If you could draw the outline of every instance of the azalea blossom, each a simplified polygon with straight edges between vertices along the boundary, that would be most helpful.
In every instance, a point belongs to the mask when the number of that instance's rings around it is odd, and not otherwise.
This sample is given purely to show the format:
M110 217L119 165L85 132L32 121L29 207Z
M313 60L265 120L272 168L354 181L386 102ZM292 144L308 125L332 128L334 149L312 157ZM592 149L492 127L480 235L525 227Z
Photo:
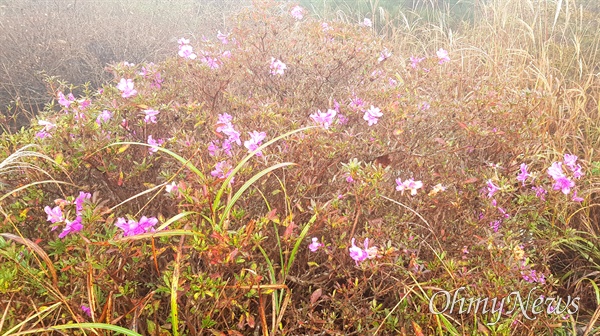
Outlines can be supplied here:
M229 38L229 34L224 34L219 30L217 34L217 38L220 40L222 44L227 44L229 43L228 36Z
M158 150L158 148L157 147L163 144L163 140L161 139L156 140L152 138L152 135L149 135L148 138L147 143L153 147L149 147L149 153L152 154L157 152Z
M102 122L106 122L110 120L111 119L113 115L112 112L111 112L107 110L103 110L98 116L96 120L97 125L101 125Z
M66 225L62 232L60 233L58 237L62 239L63 238L67 235L72 232L77 232L81 231L83 227L82 222L82 218L78 215L74 221L67 220L65 221Z
M56 127L56 124L54 124L50 122L42 120L38 120L38 125L43 126L44 126L44 131L49 131Z
M262 132L252 131L254 132L249 132L250 138L251 139L244 142L244 146L251 152L255 150L260 146L262 141L264 140L266 136L266 132ZM262 156L262 151L261 153L260 151L255 154L258 156Z
M72 93L69 93L67 97L65 97L63 93L59 91L57 95L58 97L58 103L65 108L69 108L71 104L75 101L75 98Z
M290 13L293 18L297 20L302 20L304 11L302 7L300 6L296 6L294 7L293 7Z
M238 144L239 145L241 145L240 133L236 130L234 129L233 125L229 123L223 128L221 130L222 133L228 136L228 140L232 143L234 142Z
M312 239L312 243L308 246L310 251L313 252L315 252L320 248L324 246L323 244L318 242L318 238L317 237L313 237Z
M439 64L443 64L450 61L450 59L447 51L441 48L437 51L437 55L439 59Z
M411 63L410 66L414 69L416 69L419 63L423 61L425 58L426 57L420 58L412 56L410 58Z
M365 239L364 244L365 249L364 250L360 248L355 245L355 238L352 238L351 242L352 246L349 249L349 254L351 258L355 260L356 264L365 260L369 257L369 255L367 251L368 247L368 238Z
M46 221L49 221L54 224L55 223L64 221L63 212L62 214L62 209L58 206L51 208L47 205L44 209L44 210L48 216Z
M501 222L500 220L497 220L490 222L490 226L495 233L498 232L501 224Z
M127 220L124 218L118 218L115 226L121 228L124 232L124 237L131 236L141 234L149 232L154 232L153 226L158 223L158 219L154 217L148 218L144 215L139 221L139 222L132 219Z
M207 56L205 56L202 58L202 62L208 66L209 68L214 70L219 68L220 66L219 60L215 58Z
M315 113L310 115L310 118L325 129L328 129L332 123L337 113L336 110L328 109L325 113L320 110L319 110Z
M232 173L233 169L231 169L229 163L226 162L228 161L220 161L222 162L217 162L215 165L215 170L211 171L211 175L219 179L224 179L228 178L231 173ZM230 184L234 183L234 182L235 177L230 180Z
M92 194L81 191L80 190L79 196L75 199L74 204L76 205L76 209L77 215L79 215L83 209L83 204L86 199L91 199L91 195Z
M208 146L208 151L210 156L216 156L219 149L218 145L217 147L218 142L212 141L211 141Z
M543 187L539 186L535 186L531 188L536 192L536 196L541 199L539 200L545 201L545 196L547 193L547 192Z
M400 191L403 193L406 189L411 191L411 195L413 196L417 194L417 190L423 187L423 185L422 181L416 181L413 179L408 179L403 182L402 182L401 178L397 178L396 181L397 185L395 190Z
M577 193L577 191L575 190L572 197L572 201L578 202L582 202L584 200L583 198L578 196Z
M190 40L184 38L180 38L178 41L179 45L182 46L180 45L185 45L190 43Z
M382 51L381 51L380 55L378 59L378 62L382 62L391 57L392 54L387 48Z
M349 106L353 109L362 109L362 108L365 104L363 100L355 95L352 96Z
M197 58L197 56L193 51L193 47L190 45L186 45L180 45L178 55L186 59L188 59L193 60Z
M47 137L51 137L51 134L46 131L44 129L42 130L37 132L35 136L36 137L40 139L43 139Z
M283 75L285 70L287 69L287 66L281 61L272 57L271 59L270 70L271 75Z
M92 316L91 311L91 309L85 305L81 305L81 307L80 307L82 311L83 312L90 317Z
M145 123L157 123L157 121L156 117L160 112L156 110L152 109L145 109L147 110L143 110L143 111L145 115L144 119Z
M563 171L562 168L562 163L560 162L555 162L548 168L547 172L549 176L556 180L560 178L565 176Z
M134 83L132 79L128 79L122 78L117 86L118 89L122 92L121 95L124 98L128 98L133 96L137 94L137 92L134 88Z
M571 189L575 186L575 183L565 176L562 176L556 179L555 178L555 182L553 186L553 190L561 190L565 195L569 194Z
M371 126L377 123L380 117L384 116L383 115L379 108L377 108L372 105L371 106L365 113L363 117L364 120L368 121L368 125Z
M487 196L488 198L492 198L495 193L501 189L498 186L494 185L491 179L487 181L487 186L488 192Z
M517 180L522 182L522 184L524 187L526 179L531 175L527 172L527 164L523 163L520 166L520 173L517 177Z
M365 17L362 23L363 26L368 27L372 27L372 21L370 19L366 18Z
M173 181L171 184L167 184L165 187L165 191L168 193L176 192L178 189L178 188L177 184Z

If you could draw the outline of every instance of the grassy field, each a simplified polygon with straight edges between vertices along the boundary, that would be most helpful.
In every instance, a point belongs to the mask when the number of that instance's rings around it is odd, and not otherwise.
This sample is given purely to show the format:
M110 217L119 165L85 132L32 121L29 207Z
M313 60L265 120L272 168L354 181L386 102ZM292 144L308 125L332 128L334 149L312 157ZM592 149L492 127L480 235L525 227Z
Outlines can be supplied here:
M28 1L0 2L1 44L20 47L0 49L6 114L0 146L0 335L48 334L205 335L594 335L600 332L599 246L600 116L598 97L599 5L593 1L417 1L331 1L254 1L252 6L184 1L172 11L173 3L132 1L113 6L90 1L32 6ZM18 115L28 116L31 126L16 130ZM31 29L44 24L49 30Z

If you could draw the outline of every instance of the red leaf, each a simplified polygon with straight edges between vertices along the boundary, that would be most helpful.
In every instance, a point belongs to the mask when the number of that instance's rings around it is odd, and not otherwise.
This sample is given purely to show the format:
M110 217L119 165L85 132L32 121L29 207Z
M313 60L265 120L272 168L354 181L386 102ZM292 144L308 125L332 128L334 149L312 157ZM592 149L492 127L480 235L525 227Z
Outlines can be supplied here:
M320 288L316 290L311 294L310 300L311 304L315 304L317 300L321 297L322 293L322 289Z

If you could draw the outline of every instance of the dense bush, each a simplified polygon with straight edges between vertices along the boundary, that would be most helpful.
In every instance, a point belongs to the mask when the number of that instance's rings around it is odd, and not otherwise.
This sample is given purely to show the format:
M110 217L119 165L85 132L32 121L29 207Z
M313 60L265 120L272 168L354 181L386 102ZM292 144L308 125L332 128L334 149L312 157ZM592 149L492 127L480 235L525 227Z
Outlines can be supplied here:
M579 314L590 317L597 306L588 285L569 287L566 282L594 276L578 256L585 249L589 264L598 260L594 233L584 237L580 231L591 227L598 165L592 150L595 141L584 128L593 126L589 107L571 108L570 123L548 110L557 104L552 91L534 86L525 64L509 65L522 55L501 61L461 43L436 39L436 30L380 38L366 19L352 23L316 20L301 8L273 3L259 3L237 15L230 29L218 35L172 41L172 57L155 64L121 62L108 68L115 81L96 89L89 85L77 90L57 81L49 83L56 98L34 122L32 128L2 137L2 202L4 239L0 240L0 291L8 298L5 331L42 306L49 307L43 326L92 321L123 326L143 334L305 334L428 334L494 332L501 334L531 334L559 332L581 319L566 313L544 313L531 320L519 310L495 314L430 314L429 299L438 291L465 288L465 297L505 298L515 291L549 297L582 295ZM567 256L582 268L559 267ZM564 96L563 107L573 101Z
M88 82L97 87L111 79L103 69L107 63L126 61L136 63L161 61L170 55L170 49L177 36L195 34L197 38L223 28L225 15L248 3L243 1L178 1L176 6L170 2L158 1L44 1L0 1L0 45L0 119L6 117L1 124L17 130L53 98L48 95L47 77L57 77L73 85L78 94L83 93L76 88Z

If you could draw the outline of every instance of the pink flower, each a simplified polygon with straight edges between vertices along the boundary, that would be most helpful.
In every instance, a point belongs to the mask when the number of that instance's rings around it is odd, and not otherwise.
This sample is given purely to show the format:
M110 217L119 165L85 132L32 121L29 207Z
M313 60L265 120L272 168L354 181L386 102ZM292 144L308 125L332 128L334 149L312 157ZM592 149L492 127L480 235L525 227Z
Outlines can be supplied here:
M72 232L77 232L81 231L83 227L82 222L81 224L82 218L78 215L74 221L67 220L65 221L66 225L62 232L60 233L58 237L62 239L63 238L67 235Z
M374 107L372 104L370 108L365 113L363 117L364 120L368 121L368 125L371 126L375 124L377 124L379 118L383 116L383 113L379 110L381 109Z
M173 181L172 183L165 186L165 191L168 193L176 192L178 189L178 188L177 184Z
M577 191L574 191L572 198L572 201L579 202L583 202L581 201L585 200L577 195Z
M154 147L149 147L149 153L152 154L157 152L158 150L158 148L157 147L163 144L163 140L161 139L156 140L152 138L152 135L149 135L148 138L147 143Z
M266 136L266 132L262 132L252 131L254 132L249 132L250 138L251 139L244 142L244 146L251 152L255 150L260 146L262 141L264 140ZM262 156L262 151L261 153L260 151L255 154L258 156Z
M202 62L208 66L209 68L214 70L219 68L220 67L220 63L218 59L212 57L206 56L205 55L202 59Z
M217 34L217 38L221 41L222 44L227 44L229 43L228 36L229 38L229 34L224 34L220 32L220 29Z
M102 122L106 122L112 118L112 112L111 112L107 110L103 110L98 116L96 120L97 125L101 125Z
M339 114L338 117L337 123L341 125L344 125L348 123L348 118L345 116L341 114Z
M231 58L232 55L231 52L232 51L226 50L224 52L223 50L222 56L226 58Z
M82 311L83 312L90 317L92 316L91 311L91 309L85 305L81 305L81 307L80 307Z
M75 200L74 202L76 206L76 211L77 215L79 215L83 209L83 204L86 199L91 199L91 195L92 194L81 191L80 191L79 195Z
M406 190L410 190L411 191L411 195L413 196L417 194L417 190L423 187L423 185L422 181L414 181L414 179L408 179L403 182L402 182L401 178L397 178L396 181L396 185L397 183L396 189L397 191L401 191L402 193Z
M123 93L121 94L123 98L128 98L133 96L137 94L137 92L134 88L134 83L132 79L128 79L122 78L117 86L117 88Z
M427 102L423 102L420 107L420 110L425 111L429 109L430 108L430 104Z
M178 55L185 59L188 59L193 60L197 58L197 56L194 52L193 54L193 47L190 45L184 44L186 45L180 45Z
M563 160L564 164L570 167L574 167L578 158L576 155L568 154L564 154L564 158Z
M520 173L517 177L517 180L522 182L522 184L524 187L526 179L531 175L527 172L527 165L524 163L523 162L520 166Z
M382 62L391 57L392 54L387 48L382 51L381 51L380 55L378 59L378 62Z
M495 233L498 232L501 224L501 222L500 220L497 220L490 222L490 226Z
M302 20L304 11L302 7L300 6L296 6L294 7L293 7L290 13L293 18L297 20Z
M487 194L488 199L489 198L492 198L495 193L501 189L498 186L494 185L491 179L487 181L488 196Z
M156 117L160 112L156 110L150 109L145 109L147 110L143 110L143 111L145 115L144 119L145 123L157 123L157 121Z
M208 146L208 151L210 156L216 156L217 152L219 149L217 145L218 141L216 144L214 141L211 141Z
M44 210L48 216L46 221L50 221L52 223L62 222L64 219L62 211L60 207L58 206L51 208L47 205L44 209Z
M211 171L211 175L219 179L225 179L231 174L232 170L230 169L230 165L225 161L220 161L222 162L217 162L215 165L215 170ZM234 178L230 179L230 184L234 182ZM227 170L227 172L224 171Z
M360 98L355 95L354 94L349 105L351 108L356 110L358 109L362 109L362 108L364 105L364 101Z
M447 51L441 48L437 51L437 56L439 59L439 64L443 64L450 61L450 59Z
M324 246L323 244L318 242L318 238L317 237L313 237L312 239L312 243L308 246L311 252L316 252L319 248Z
M271 59L270 70L271 75L282 75L285 73L284 72L287 68L286 64L285 64L279 60L272 57Z
M234 129L233 125L229 122L228 124L221 128L220 129L222 133L228 136L228 139L230 143L236 142L239 145L241 145L240 133ZM217 132L219 132L218 129Z
M43 139L47 137L51 137L51 134L45 131L46 130L42 130L38 132L37 132L35 136L36 137L40 139Z
M150 85L150 87L158 89L161 89L161 85L163 82L164 81L160 72L157 72L154 76L153 82Z
M159 220L154 217L148 218L144 215L139 222L132 219L127 220L123 218L118 218L115 226L121 228L124 232L124 237L131 236L141 234L149 232L154 232L153 226L157 224Z
M411 63L410 66L414 69L416 69L419 63L425 59L425 57L421 58L416 57L412 56L410 58Z
M355 245L355 238L352 238L351 242L352 246L349 249L349 254L351 258L355 260L356 264L365 260L369 257L369 255L367 251L368 247L368 238L365 239L364 244L365 249L364 250L360 248Z
M63 93L59 91L57 95L58 95L58 103L62 106L66 108L69 108L71 104L76 100L71 92L66 98Z
M327 112L323 113L320 109L315 113L310 115L310 118L325 129L328 129L332 123L337 113L336 110L328 109Z
M575 183L565 176L558 177L560 178L555 179L555 183L553 186L553 190L560 190L566 195L570 193L570 189L575 186Z
M545 201L545 194L547 194L547 192L543 187L539 186L535 186L531 188L536 192L536 196L541 199L539 200Z
M547 172L549 176L556 180L560 178L565 176L562 169L562 163L560 162L555 162L548 168Z
M368 18L364 18L364 19L361 25L367 27L372 27L372 21L369 19Z
M38 120L38 125L43 126L44 126L44 131L49 131L56 127L56 124L54 124L50 122L42 120Z
M190 40L184 38L180 38L178 41L178 42L180 46L185 45L190 43Z

